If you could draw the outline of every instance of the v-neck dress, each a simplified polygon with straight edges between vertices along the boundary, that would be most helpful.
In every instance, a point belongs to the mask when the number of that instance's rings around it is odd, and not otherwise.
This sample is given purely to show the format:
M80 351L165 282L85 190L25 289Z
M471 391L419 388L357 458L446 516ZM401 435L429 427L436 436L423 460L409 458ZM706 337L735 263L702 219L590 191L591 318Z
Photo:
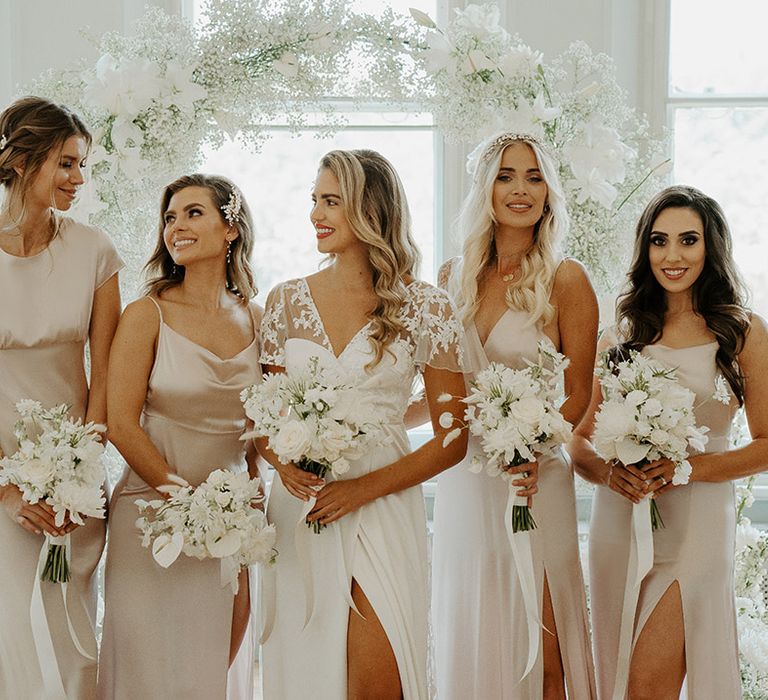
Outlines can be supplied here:
M84 418L89 394L84 361L95 292L124 266L107 234L64 217L59 233L40 254L17 258L0 250L0 298L3 307L0 316L0 447L7 456L18 450L13 427L18 418L14 405L21 399L36 399L46 407L67 403L73 417ZM30 620L30 604L40 551L44 541L43 535L33 535L0 511L0 698L27 699L43 697L43 683ZM78 638L95 659L94 631L96 599L92 578L102 553L105 534L105 520L91 518L71 533L71 578L67 591L68 609ZM60 584L41 582L41 590L63 687L69 697L86 700L95 696L96 663L79 654L68 631Z
M653 532L653 566L643 579L638 594L627 600L625 594L630 554L634 547L632 536L632 503L605 486L598 486L595 493L590 526L590 581L596 666L599 698L607 700L616 697L617 661L622 618L626 611L635 622L631 639L634 646L645 624L669 586L677 582L680 589L685 630L686 688L684 695L691 700L736 700L742 697L739 665L734 586L734 560L736 527L734 486L732 482L714 483L694 482L663 493L656 501L666 527ZM718 371L715 360L718 344L714 342L686 348L672 348L659 344L646 346L641 352L666 366L676 368L679 382L696 394L695 412L697 424L709 427L707 453L729 450L731 428L738 405L733 395L729 404L720 403L713 398ZM622 656L627 658L631 650L625 650Z
M523 679L529 648L526 612L504 520L508 494L507 481L468 469L474 455L483 454L479 437L471 435L465 461L438 475L434 519L432 592L432 607L438 699L443 700L489 699L535 700L543 697L542 635L549 633L542 630L539 639L539 653L532 671ZM594 678L582 568L579 555L573 469L567 455L561 449L553 455L539 458L539 490L533 499L532 513L537 526L530 534L536 588L540 612L545 573L555 617L568 697L577 700L595 698ZM492 329L483 346L473 322L466 327L467 382L492 361L517 369L526 367L525 360L538 361L538 342L546 337L538 326L527 324L528 314L508 308ZM454 264L451 279L458 279L460 265Z
M127 464L111 499L105 585L105 619L99 670L99 697L108 700L165 700L176 698L223 699L232 696L233 685L247 689L237 700L251 700L252 687L247 679L233 677L238 670L249 674L252 665L244 652L243 664L234 663L228 679L229 655L234 598L229 585L221 586L219 561L210 559L200 560L182 555L166 570L154 561L150 549L141 547L141 535L135 524L139 514L134 500L160 497ZM214 469L246 470L244 442L240 440L246 420L239 396L242 389L261 380L258 329L251 344L232 358L223 359L165 325L159 307L160 325L156 354L141 418L142 427L170 466L193 486L203 482Z
M266 514L277 527L278 564L262 572L263 657L262 664L264 700L347 700L347 631L351 600L351 581L355 579L375 610L394 652L405 700L422 700L428 697L428 575L426 514L420 485L372 501L315 534L304 522L305 503L290 494L276 475L272 485ZM302 370L314 356L322 366L332 367L365 391L378 408L388 436L387 442L354 462L344 478L355 478L395 462L410 450L403 420L415 375L426 366L461 372L462 330L446 293L418 280L410 284L399 318L405 328L374 368L366 369L373 356L367 325L335 356L304 278L280 284L269 295L262 324L262 363L286 368L287 372Z

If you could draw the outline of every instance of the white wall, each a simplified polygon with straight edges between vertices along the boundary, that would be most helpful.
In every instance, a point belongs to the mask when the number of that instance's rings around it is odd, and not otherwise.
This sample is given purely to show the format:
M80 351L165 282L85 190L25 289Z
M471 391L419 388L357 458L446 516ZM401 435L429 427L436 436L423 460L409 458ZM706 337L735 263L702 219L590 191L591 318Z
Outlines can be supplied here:
M47 69L62 67L82 57L97 59L95 48L80 32L86 26L91 34L98 36L109 31L126 31L134 21L142 15L146 5L158 6L170 12L179 12L184 0L0 0L0 105L5 106L21 88Z

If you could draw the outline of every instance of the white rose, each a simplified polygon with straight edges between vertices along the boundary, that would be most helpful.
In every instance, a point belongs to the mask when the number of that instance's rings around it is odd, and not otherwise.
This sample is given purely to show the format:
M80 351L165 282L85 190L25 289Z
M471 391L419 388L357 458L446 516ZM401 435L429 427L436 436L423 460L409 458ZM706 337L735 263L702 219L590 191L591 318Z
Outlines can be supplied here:
M333 475L337 477L342 475L348 472L350 468L349 462L345 458L341 457L332 463L331 468Z
M510 414L514 419L527 425L537 425L545 413L545 408L542 402L538 398L532 397L526 397L515 402L510 405Z
M270 448L277 454L281 461L289 462L300 460L309 448L312 440L312 434L310 429L307 424L301 421L290 421L281 426L276 436L270 442Z
M323 452L329 455L336 455L340 453L348 447L352 441L352 434L347 426L333 422L329 422L321 431L317 437L318 441Z
M50 481L53 479L55 472L55 462L51 460L42 460L35 458L29 458L23 465L19 472L20 476L27 482L34 487L40 490L45 490Z

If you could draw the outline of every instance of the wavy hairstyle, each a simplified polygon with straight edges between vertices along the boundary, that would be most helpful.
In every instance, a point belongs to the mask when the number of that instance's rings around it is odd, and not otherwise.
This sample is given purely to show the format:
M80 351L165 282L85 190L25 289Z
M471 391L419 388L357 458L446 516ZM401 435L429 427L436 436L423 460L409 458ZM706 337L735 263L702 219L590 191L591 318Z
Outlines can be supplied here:
M706 255L702 272L692 286L692 301L694 311L703 317L709 330L715 335L719 347L716 354L716 364L728 382L741 406L744 398L744 377L738 364L737 358L743 347L750 323L749 311L746 306L746 291L733 259L731 234L723 210L716 201L693 187L677 185L662 190L649 202L638 221L632 262L627 275L627 284L617 303L617 322L623 342L619 347L620 354L627 349L640 349L659 340L662 335L667 308L667 297L663 288L654 277L649 260L650 239L656 219L666 208L688 208L700 216L703 226Z
M185 268L175 264L165 244L164 237L165 224L164 217L172 197L176 193L188 187L200 187L207 190L223 221L228 224L223 209L228 204L233 193L239 193L238 188L228 179L222 176L196 173L181 177L166 186L161 197L157 243L151 257L145 265L144 270L147 280L144 286L144 294L158 296L164 291L181 283L185 275ZM258 293L253 276L250 259L254 244L254 228L250 210L244 198L240 195L241 206L235 226L239 235L231 242L230 253L230 260L226 267L226 281L227 289L242 299L245 304Z
M369 261L373 271L373 285L378 302L371 315L370 341L375 352L375 357L369 366L375 366L382 358L387 345L395 340L404 329L398 315L406 299L407 288L403 278L417 276L421 257L413 237L410 212L402 183L392 164L377 151L362 149L358 150L335 150L326 154L320 161L320 168L327 168L338 180L344 211L353 233L367 246Z
M1 212L11 220L11 229L21 223L27 215L26 199L28 190L51 153L56 150L60 152L66 140L73 136L84 137L89 150L92 142L91 134L81 118L66 107L36 96L28 96L17 100L0 114L0 142L4 144L0 151L0 184L6 189ZM61 220L54 215L52 221L54 237L58 232ZM22 174L17 173L16 168L23 168ZM16 213L11 212L12 207Z
M510 283L506 293L506 302L509 308L528 312L530 317L526 324L531 325L541 321L547 323L553 318L554 309L549 300L556 271L561 255L560 245L568 229L569 221L564 193L560 181L556 162L535 138L529 135L505 132L493 136L478 147L479 152L469 193L465 199L458 220L458 229L463 239L463 265L460 278L453 290L461 318L466 324L474 319L480 304L479 284L484 272L496 257L495 231L497 223L493 207L494 184L499 171L504 150L514 143L526 143L533 151L548 189L546 210L534 229L534 243L521 260L521 274L519 279Z

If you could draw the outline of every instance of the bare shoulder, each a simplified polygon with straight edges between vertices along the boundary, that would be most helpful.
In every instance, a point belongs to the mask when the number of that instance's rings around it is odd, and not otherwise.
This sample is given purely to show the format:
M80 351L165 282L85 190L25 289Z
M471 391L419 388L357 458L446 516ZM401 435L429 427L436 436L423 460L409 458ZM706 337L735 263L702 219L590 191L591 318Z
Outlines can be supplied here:
M157 337L160 321L160 315L155 302L148 297L143 297L128 304L125 308L120 319L119 329L124 335L127 331L133 336L137 336L141 338L150 338L153 340Z
M592 289L592 285L585 267L581 262L574 258L565 258L559 265L555 273L554 286L554 292L569 292L575 289Z
M739 362L743 369L747 372L758 369L768 361L768 325L765 319L756 313L752 313L750 319L750 324L745 341L744 346L739 356Z

